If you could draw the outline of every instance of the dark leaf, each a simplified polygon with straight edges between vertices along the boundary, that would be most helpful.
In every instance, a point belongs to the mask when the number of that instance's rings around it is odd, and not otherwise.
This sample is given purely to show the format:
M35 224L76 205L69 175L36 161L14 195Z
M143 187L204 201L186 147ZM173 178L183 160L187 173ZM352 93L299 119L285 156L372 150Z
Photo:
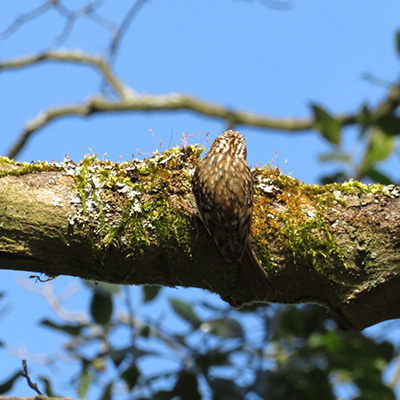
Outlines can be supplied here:
M209 369L210 368L216 366L224 366L231 365L229 358L231 352L217 352L212 353L212 352L205 354L201 354L196 357L195 361L197 366L202 373L207 374Z
M340 144L341 134L340 136L341 130L341 126L340 122L335 119L325 110L321 106L314 104L311 105L314 114L315 124L316 129L330 142L337 145Z
M178 299L169 299L170 304L177 315L178 315L186 321L192 325L192 327L196 328L201 324L201 320L200 319L196 314L192 305L189 303L185 301Z
M302 338L307 339L316 332L325 332L326 320L330 318L329 315L323 307L314 305L307 305L309 306L283 308L274 315L274 323L276 326L273 336L273 340L290 339L294 338L298 339Z
M102 400L112 400L113 386L113 382L109 382L104 389L101 399Z
M242 390L236 385L234 381L228 379L218 378L213 378L208 382L213 392L213 399L224 400L243 400L244 398Z
M205 322L201 324L201 330L215 335L224 338L244 338L244 332L241 324L237 320L230 318L217 318L212 320Z
M339 171L331 175L326 175L321 177L320 180L321 184L326 185L326 184L335 183L341 183L345 182L349 179L348 175L344 172L343 171Z
M47 319L40 320L40 324L49 328L63 332L73 336L77 336L81 334L83 327L82 325L62 324L58 324Z
M48 378L44 377L39 377L38 380L42 382L45 388L45 392L46 396L51 397L61 397L57 395L56 395L53 390L52 387L51 382Z
M399 135L400 133L400 118L393 114L387 114L375 120L374 126L378 127L381 130L386 134L392 136Z
M294 365L284 365L283 368L270 373L268 371L263 374L258 374L254 388L261 398L269 398L279 400L286 400L290 399L303 400L333 400L336 398L333 393L333 388L329 378L329 372L317 367L313 367L301 368L303 365L295 363ZM264 397L266 391L268 397Z
M128 347L123 349L117 349L119 350L114 349L110 350L102 355L105 357L109 357L116 367L118 367L125 359L125 358L131 354L131 346Z
M152 400L170 400L172 399L177 400L172 391L162 390L160 390L152 396Z
M382 385L381 372L379 371L373 378L370 374L367 376L358 376L354 379L354 383L357 385L360 390L360 399L365 400L377 400L375 399L384 400L396 400L395 394L391 388L383 384Z
M151 327L147 325L146 325L142 327L141 328L139 333L140 335L141 336L146 338L149 337L149 336L151 332Z
M153 300L157 297L160 292L162 288L161 286L150 285L146 285L142 287L143 298L143 302L149 302Z
M141 374L140 370L138 368L135 364L130 365L125 371L122 372L121 377L125 382L129 389L130 390L132 390L135 386Z
M371 167L365 172L365 176L371 179L373 182L385 185L393 184L393 180L389 177L373 167Z
M91 315L95 323L102 325L105 325L109 323L112 315L113 309L113 304L112 297L109 293L102 290L94 290L90 308Z
M5 382L0 383L0 395L4 394L11 390L16 380L21 377L20 372L19 370L18 372L14 373L11 377L4 381Z
M183 400L201 400L201 395L199 391L197 375L194 373L186 371L181 371L178 377L178 379L173 390L173 394L177 396Z

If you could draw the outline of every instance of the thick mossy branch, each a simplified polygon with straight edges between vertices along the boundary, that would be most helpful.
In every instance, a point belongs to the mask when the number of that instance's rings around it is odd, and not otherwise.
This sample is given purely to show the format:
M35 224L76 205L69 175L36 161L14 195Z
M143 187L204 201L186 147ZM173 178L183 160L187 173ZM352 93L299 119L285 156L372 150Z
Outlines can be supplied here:
M71 275L89 279L128 284L153 284L204 288L217 293L235 307L251 301L272 301L290 303L313 301L327 306L334 311L344 326L360 329L383 320L400 317L396 304L400 299L399 259L400 249L399 189L393 186L365 185L354 181L326 186L308 185L267 166L253 171L256 192L253 221L253 246L262 264L276 284L277 292L256 298L249 288L237 265L227 263L221 256L196 216L190 185L191 176L200 158L201 147L188 146L183 149L176 147L146 159L116 164L109 161L100 161L94 156L86 156L79 165L67 159L62 163L18 163L0 157L0 268L43 272L50 276Z

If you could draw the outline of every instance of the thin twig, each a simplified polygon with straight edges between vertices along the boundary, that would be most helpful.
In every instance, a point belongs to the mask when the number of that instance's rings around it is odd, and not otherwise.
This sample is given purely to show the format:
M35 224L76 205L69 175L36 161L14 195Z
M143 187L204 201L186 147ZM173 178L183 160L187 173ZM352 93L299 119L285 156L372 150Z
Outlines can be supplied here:
M104 78L121 98L125 99L133 96L133 91L127 87L117 78L104 58L91 55L79 50L58 50L56 51L48 51L43 53L26 56L13 59L4 62L0 62L0 70L13 69L30 66L47 61L56 61L86 64L96 68L103 76Z
M43 394L39 389L36 383L33 383L28 373L27 367L27 363L25 359L23 361L22 359L23 372L20 373L20 375L26 378L28 385L31 388L39 394L37 395L43 395Z
M123 19L116 32L111 42L109 49L109 60L111 64L114 58L120 42L134 18L140 10L148 0L137 0L128 12Z
M6 29L0 32L0 40L2 40L9 37L21 27L25 23L43 14L53 6L52 1L47 1L36 8L26 13L21 15L14 20Z

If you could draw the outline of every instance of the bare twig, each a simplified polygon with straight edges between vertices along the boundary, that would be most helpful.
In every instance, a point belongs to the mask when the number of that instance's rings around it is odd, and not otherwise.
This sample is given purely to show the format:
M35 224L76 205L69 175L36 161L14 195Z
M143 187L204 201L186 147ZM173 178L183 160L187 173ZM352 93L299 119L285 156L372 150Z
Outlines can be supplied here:
M109 60L111 64L116 54L116 50L117 50L120 42L134 18L143 6L149 0L137 0L130 9L123 19L117 30L113 36L109 49Z
M46 0L39 6L19 16L7 27L2 31L0 31L0 40L8 38L25 24L41 16L51 9L58 13L61 17L65 19L65 23L61 33L55 40L58 44L67 39L70 32L77 19L85 17L91 17L94 12L103 5L104 0L94 0L94 1L74 10L68 8L58 0ZM104 24L105 17L102 21L98 18L94 18L92 21L114 33L115 29L111 29L109 25Z
M20 28L23 24L43 14L53 6L53 1L47 1L34 9L26 13L21 15L14 20L6 29L0 32L0 40L7 38Z
M49 51L41 53L13 59L0 63L0 70L13 69L34 65L46 61L56 61L77 63L86 64L96 68L103 76L104 78L121 98L128 98L133 96L133 93L131 89L123 85L113 72L107 63L104 58L91 55L78 50L59 50L55 51Z
M102 6L103 2L102 0L96 0L91 3L89 3L84 6L73 11L69 9L63 4L58 0L54 2L54 8L60 15L64 17L66 21L63 30L60 35L56 39L56 43L60 44L65 41L72 30L73 26L78 19L88 16L92 13L97 9Z
M23 372L20 373L20 375L26 378L28 385L31 388L39 394L37 395L43 395L43 394L39 389L36 383L32 382L28 373L27 367L27 363L25 359L23 361L22 359Z

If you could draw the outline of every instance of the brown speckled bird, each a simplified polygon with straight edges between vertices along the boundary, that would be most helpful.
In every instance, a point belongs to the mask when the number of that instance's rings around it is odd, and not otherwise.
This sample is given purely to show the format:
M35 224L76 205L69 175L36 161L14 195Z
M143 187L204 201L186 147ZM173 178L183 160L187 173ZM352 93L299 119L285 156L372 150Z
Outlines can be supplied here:
M250 230L253 205L253 185L251 172L246 160L247 151L244 137L237 131L229 130L222 133L212 144L210 149L204 157L195 172L192 184L192 189L198 209L200 217L209 233L213 238L226 261L239 263L245 276L253 290L271 290L273 286L266 272L261 266L251 247Z

